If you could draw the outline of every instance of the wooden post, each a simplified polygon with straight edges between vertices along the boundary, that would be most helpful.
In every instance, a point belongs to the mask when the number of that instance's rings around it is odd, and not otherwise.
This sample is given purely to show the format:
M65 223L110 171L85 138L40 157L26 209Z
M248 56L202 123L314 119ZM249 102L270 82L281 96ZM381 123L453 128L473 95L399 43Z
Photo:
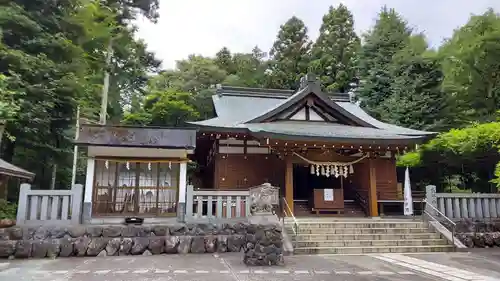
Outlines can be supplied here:
M286 158L285 181L285 195L286 201L291 211L293 212L293 206L294 208L293 201L293 166L292 157L290 156ZM287 209L286 212L290 212Z
M369 203L369 216L373 217L377 217L378 215L378 201L377 197L376 176L376 167L375 162L373 159L369 159L369 191L368 195Z

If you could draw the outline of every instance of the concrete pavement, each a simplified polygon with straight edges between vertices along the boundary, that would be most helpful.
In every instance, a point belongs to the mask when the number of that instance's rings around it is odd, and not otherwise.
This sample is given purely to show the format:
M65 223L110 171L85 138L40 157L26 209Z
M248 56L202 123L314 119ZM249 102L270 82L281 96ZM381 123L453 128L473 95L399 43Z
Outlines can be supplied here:
M306 280L316 281L329 280L364 281L372 280L387 281L399 280L414 281L435 281L440 280L459 281L500 280L500 252L496 256L493 250L490 254L448 253L422 254L335 255L327 256L286 256L286 265L282 267L247 267L242 263L240 254L173 255L78 258L0 261L0 280L32 281L92 281L97 280L122 281L149 281L158 280L187 281L208 280L227 281L231 280L244 281L257 280L261 281Z

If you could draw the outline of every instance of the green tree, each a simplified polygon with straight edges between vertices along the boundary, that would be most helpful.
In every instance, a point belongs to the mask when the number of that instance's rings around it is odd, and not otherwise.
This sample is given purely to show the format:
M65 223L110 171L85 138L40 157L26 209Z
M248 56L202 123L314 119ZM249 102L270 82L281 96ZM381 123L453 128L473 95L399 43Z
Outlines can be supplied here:
M236 71L232 55L230 51L227 47L223 47L221 50L216 53L215 62L215 63L220 69L224 70L228 74L234 74L237 72Z
M323 86L328 92L348 92L356 80L356 53L359 49L360 45L360 40L354 30L354 22L352 14L345 5L341 4L335 8L331 6L328 13L323 18L323 22L320 29L320 34L312 49L312 58L311 69L318 75Z
M390 85L390 96L384 100L380 107L385 109L381 111L381 118L388 122L410 128L428 130L438 130L440 131L450 129L451 125L448 119L449 113L449 98L441 89L441 85L443 78L440 63L435 53L427 50L427 44L425 38L421 35L411 36L408 46L407 46L395 54L389 68L389 72L393 79Z
M269 74L267 80L266 86L271 88L288 89L297 89L299 84L300 78L307 73L309 62L309 55L311 44L307 34L308 30L303 21L294 16L281 26L276 39L271 49L270 54Z
M420 169L420 174L425 175L421 178L428 181L428 183L436 184L442 190L447 186L450 181L449 179L457 175L460 178L464 188L470 189L474 192L491 192L494 188L494 182L498 182L498 176L495 180L495 168L500 161L500 152L498 151L500 143L500 122L490 122L492 123L475 124L462 129L453 129L439 135L428 143L421 146L417 151L405 154L398 159L398 164L402 166L411 166Z
M495 113L500 107L500 77L499 73L500 65L500 16L491 9L481 15L472 16L466 25L456 30L451 38L440 48L439 52L443 59L443 69L445 76L443 84L443 89L454 98L455 113L459 124L464 125L472 121L495 121Z
M155 92L146 96L143 109L136 112L132 112L125 114L123 123L128 124L166 126L171 126L175 127L184 126L185 122L199 119L199 114L194 105L194 99L192 94L183 92L166 91L164 92Z
M390 66L392 62L393 56L407 45L411 31L407 24L395 10L383 7L374 26L368 33L364 34L364 43L361 47L359 61L359 86L357 90L358 96L362 101L362 105L372 114L376 117L380 116L382 109L381 105L384 100L390 97L391 93L391 83L393 79L390 70Z

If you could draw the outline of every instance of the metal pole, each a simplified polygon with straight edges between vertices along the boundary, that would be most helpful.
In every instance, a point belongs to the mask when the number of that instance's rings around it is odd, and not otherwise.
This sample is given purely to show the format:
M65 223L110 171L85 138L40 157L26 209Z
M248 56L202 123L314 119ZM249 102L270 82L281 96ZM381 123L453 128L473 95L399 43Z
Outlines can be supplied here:
M73 163L72 172L72 182L71 180L72 185L71 188L76 182L76 175L77 163L78 151L78 147L76 144L74 147ZM77 140L79 136L79 130L80 122L79 123L80 116L80 107L78 106L77 108L76 125L75 140Z
M108 95L110 79L109 69L113 51L112 46L112 39L110 39L107 50L106 61L105 69L103 86L102 95L101 105L100 118L100 124L105 126L106 122L107 115Z

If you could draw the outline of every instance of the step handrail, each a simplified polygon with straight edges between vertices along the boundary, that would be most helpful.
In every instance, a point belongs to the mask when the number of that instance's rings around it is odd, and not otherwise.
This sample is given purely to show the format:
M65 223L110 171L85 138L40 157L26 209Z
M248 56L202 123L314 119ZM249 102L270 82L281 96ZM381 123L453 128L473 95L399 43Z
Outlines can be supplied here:
M425 199L421 201L426 204L423 210L423 213L441 225L442 225L439 221L427 211L427 207L430 207L433 211L437 213L444 218L451 224L452 231L452 242L454 249L456 249L455 240L456 227L456 223L449 218L443 213L434 206L430 204ZM425 216L423 214L422 218L425 220Z
M294 222L292 229L294 233L294 235L297 235L298 231L298 226L299 226L298 222L293 213L290 207L287 202L285 197L282 197L282 202L284 202L284 206L286 207L285 212L286 215L286 211L287 209L290 216L291 216Z

